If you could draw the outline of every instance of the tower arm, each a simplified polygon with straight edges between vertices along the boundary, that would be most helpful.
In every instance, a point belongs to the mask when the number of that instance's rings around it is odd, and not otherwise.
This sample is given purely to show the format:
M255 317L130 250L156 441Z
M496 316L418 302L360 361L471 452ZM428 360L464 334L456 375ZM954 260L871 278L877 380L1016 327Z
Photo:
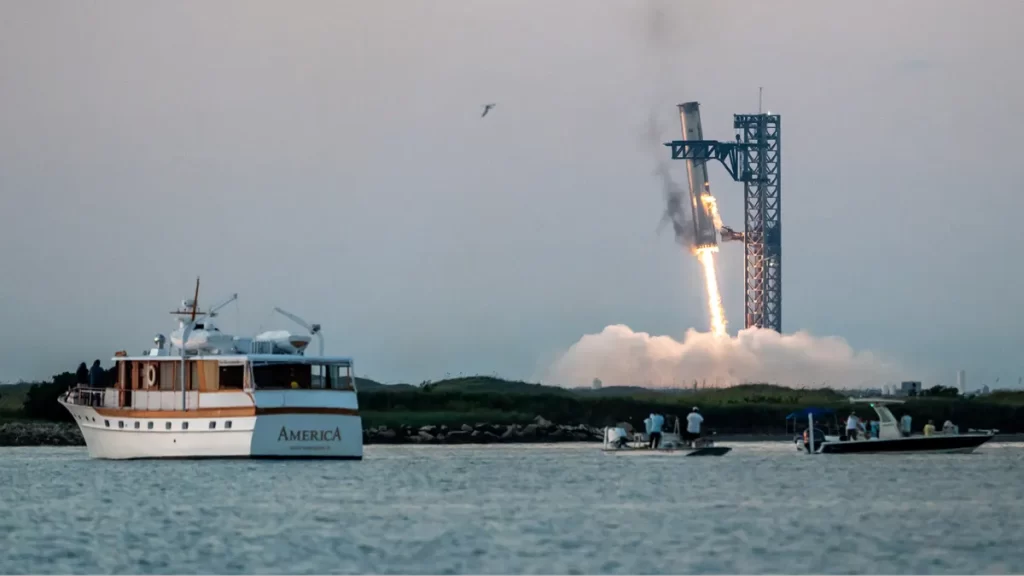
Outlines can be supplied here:
M743 181L740 169L742 156L749 147L748 144L737 142L724 142L712 140L677 140L663 144L671 148L672 158L678 160L716 160L722 163L729 175L736 181Z

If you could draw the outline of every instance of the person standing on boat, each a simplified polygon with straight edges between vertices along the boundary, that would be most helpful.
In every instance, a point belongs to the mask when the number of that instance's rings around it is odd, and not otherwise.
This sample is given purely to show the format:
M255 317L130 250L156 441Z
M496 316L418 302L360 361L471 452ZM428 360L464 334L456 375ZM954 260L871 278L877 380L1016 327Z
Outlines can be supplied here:
M81 362L76 372L76 382L78 385L83 387L88 386L90 373L88 368L85 362Z
M100 364L100 360L96 358L89 372L89 386L93 388L102 388L104 385L104 372Z
M903 436L908 437L911 435L911 415L904 413L901 418L900 422L900 426Z
M95 390L104 386L104 372L100 364L100 360L96 358L89 372L89 388L95 389L90 392L92 399L92 405L102 405L101 397L101 393Z
M652 413L649 417L651 423L649 436L650 440L649 448L654 449L658 448L660 444L664 419L660 414Z
M691 412L687 417L686 441L691 446L696 440L700 438L700 434L703 418L699 411L698 407L693 407Z
M84 388L89 386L89 370L85 362L81 362L76 372L76 388ZM90 397L86 393L84 397L88 403ZM71 394L70 388L67 394ZM82 394L81 390L78 394Z
M848 439L853 440L857 440L858 430L859 424L859 420L855 413L851 412L847 420L846 430Z

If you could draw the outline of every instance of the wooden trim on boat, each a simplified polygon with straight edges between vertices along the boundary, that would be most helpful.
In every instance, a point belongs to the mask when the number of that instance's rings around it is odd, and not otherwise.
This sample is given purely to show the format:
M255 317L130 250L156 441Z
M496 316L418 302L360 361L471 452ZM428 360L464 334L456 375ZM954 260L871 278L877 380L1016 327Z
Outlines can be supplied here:
M209 408L203 408L185 411L179 410L144 410L95 407L96 412L101 415L107 417L148 419L169 418L211 418L256 416L256 409L250 405L241 407Z
M240 407L202 408L184 411L178 410L142 410L95 407L96 412L102 416L109 417L148 419L212 418L237 417L243 417L267 415L312 414L345 415L359 416L358 409L326 407L285 407L259 408L248 406Z
M320 414L343 415L359 415L358 409L344 408L322 407L268 407L266 408L256 408L256 415L273 415L296 414Z

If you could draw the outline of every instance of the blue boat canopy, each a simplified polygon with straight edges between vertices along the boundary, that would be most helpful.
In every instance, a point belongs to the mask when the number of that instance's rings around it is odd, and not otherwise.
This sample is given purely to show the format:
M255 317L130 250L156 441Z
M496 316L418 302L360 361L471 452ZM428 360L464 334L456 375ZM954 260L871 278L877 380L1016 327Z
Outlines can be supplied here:
M786 416L786 420L789 420L802 417L806 419L808 415L812 415L816 417L824 415L830 415L835 413L834 409L826 408L809 407L793 412Z

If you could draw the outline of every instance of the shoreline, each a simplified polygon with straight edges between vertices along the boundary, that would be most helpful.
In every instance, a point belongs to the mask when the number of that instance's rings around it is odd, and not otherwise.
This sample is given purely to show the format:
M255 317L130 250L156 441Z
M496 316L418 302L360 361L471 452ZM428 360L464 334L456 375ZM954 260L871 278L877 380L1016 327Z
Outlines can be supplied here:
M481 423L450 428L446 426L399 427L395 428L380 426L363 430L363 445L386 445L417 444L421 445L567 443L600 443L602 439L602 429L585 425L557 425L538 416L533 424L523 425L516 424L504 425ZM67 446L85 446L84 439L76 423L23 420L0 423L0 447ZM728 433L714 435L718 443L792 442L794 435L786 433ZM1024 442L1024 434L997 434L990 443Z

